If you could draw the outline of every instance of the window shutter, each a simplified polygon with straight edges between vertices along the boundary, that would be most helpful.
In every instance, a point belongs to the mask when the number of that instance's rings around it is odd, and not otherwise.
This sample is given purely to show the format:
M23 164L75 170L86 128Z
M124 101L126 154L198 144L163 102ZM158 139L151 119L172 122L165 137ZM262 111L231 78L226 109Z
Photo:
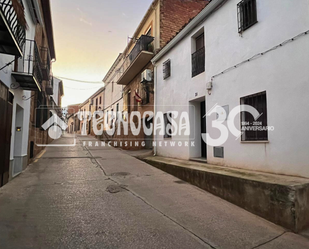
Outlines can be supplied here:
M170 60L168 60L164 62L163 65L163 78L166 79L170 77L171 75L171 64Z

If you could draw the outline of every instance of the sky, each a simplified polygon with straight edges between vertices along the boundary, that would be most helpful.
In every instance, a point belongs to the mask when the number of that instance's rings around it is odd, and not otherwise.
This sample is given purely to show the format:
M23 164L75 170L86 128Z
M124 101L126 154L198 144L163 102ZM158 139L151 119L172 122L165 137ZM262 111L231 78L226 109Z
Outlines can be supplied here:
M53 65L53 76L62 78L61 77L96 83L83 83L75 81L63 79L64 87L64 96L62 100L62 106L81 103L103 86L103 78L117 57L119 53L123 52L127 44L128 38L133 36L135 30L141 21L152 1L153 0L52 0L51 3L55 44L56 54L56 61Z

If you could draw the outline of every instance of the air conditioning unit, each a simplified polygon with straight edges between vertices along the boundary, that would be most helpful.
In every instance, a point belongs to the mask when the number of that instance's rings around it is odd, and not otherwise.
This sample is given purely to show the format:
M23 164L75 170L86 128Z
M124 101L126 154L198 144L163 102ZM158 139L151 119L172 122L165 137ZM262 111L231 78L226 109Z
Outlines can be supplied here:
M152 71L149 69L147 69L141 73L141 83L151 82L152 80Z

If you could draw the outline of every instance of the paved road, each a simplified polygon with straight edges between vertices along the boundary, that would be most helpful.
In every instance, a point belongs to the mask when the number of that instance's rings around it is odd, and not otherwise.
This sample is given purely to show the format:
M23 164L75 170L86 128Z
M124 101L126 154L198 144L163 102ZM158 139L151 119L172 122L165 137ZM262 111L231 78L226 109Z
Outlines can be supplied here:
M298 249L309 248L308 240L247 212L227 202L148 165L116 149L108 147L95 147L95 139L88 137L82 139L94 142L92 147L84 147L80 136L76 147L58 147L48 148L44 155L19 176L0 190L0 248L119 248L173 248L177 249L186 248L238 248L284 248ZM62 144L70 143L72 138L64 137L57 141Z

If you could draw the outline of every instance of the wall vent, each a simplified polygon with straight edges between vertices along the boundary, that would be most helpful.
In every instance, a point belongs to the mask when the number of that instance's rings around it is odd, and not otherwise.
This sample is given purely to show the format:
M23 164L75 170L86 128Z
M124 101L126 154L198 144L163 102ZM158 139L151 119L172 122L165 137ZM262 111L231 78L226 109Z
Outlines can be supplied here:
M214 157L220 158L224 158L224 147L214 147Z

